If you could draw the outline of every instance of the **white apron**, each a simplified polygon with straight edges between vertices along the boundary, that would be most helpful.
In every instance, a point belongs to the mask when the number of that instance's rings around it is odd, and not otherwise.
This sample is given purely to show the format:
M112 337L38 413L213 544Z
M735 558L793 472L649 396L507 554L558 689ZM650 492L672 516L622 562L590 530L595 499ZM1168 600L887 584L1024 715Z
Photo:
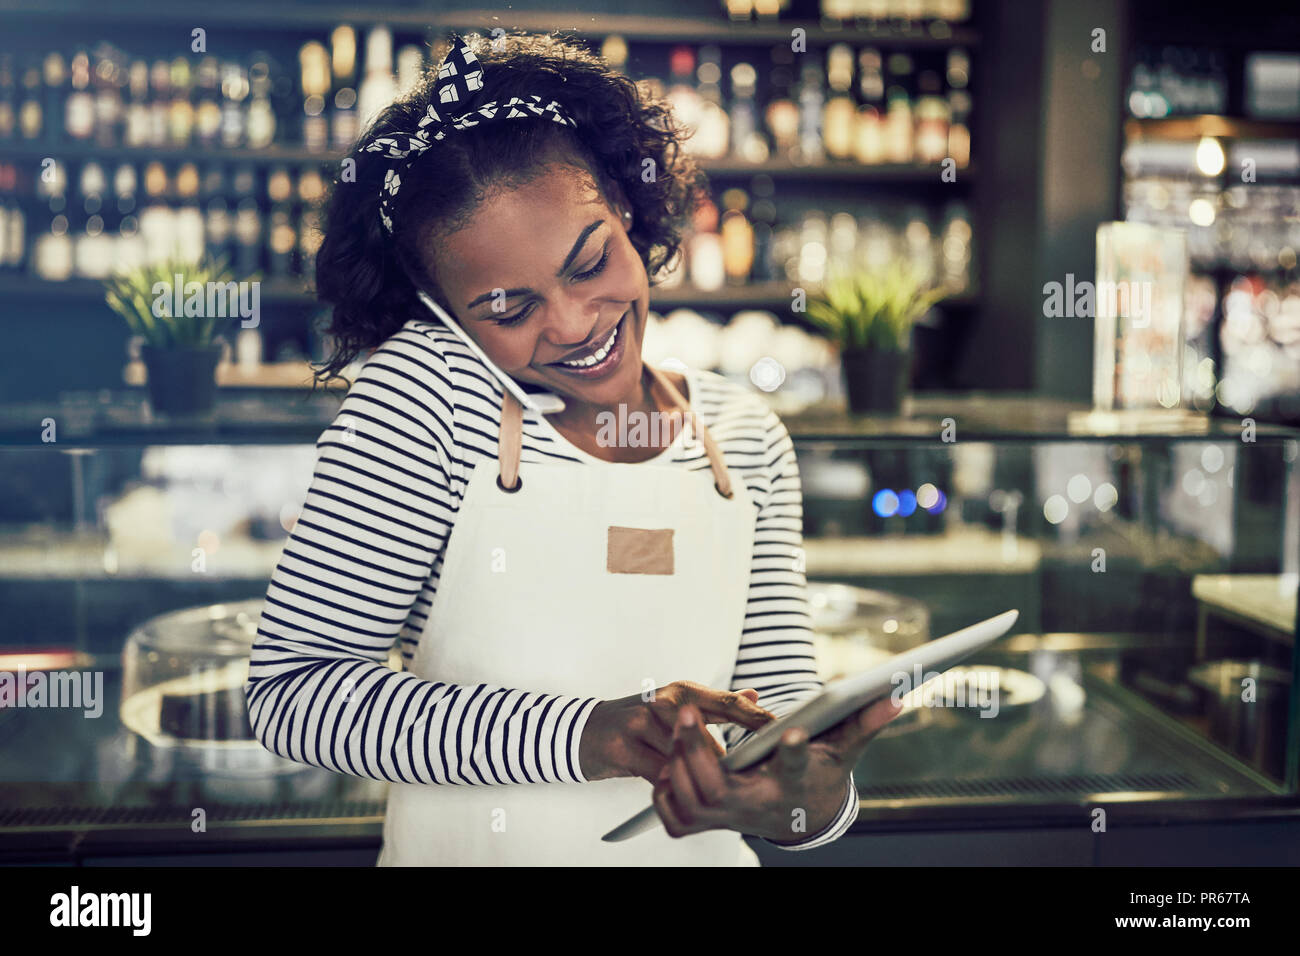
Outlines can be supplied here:
M660 456L640 463L605 462L573 446L541 415L542 425L563 448L588 463L548 462L519 468L523 409L506 393L499 442L499 472L483 464L474 469L447 545L435 599L409 669L424 679L471 685L481 683L543 693L615 700L678 680L694 680L718 690L730 687L744 621L755 527L755 510L744 482L733 480L712 437L665 375L646 363L643 371L691 423ZM390 784L379 865L758 865L757 858L737 832L720 829L673 840L662 827L620 843L603 843L600 835L651 803L652 785L637 776L580 783L460 784ZM666 572L662 533L656 557L621 545L614 529L671 530L671 573ZM703 443L712 471L689 471L670 460L687 441ZM721 741L720 724L708 728Z

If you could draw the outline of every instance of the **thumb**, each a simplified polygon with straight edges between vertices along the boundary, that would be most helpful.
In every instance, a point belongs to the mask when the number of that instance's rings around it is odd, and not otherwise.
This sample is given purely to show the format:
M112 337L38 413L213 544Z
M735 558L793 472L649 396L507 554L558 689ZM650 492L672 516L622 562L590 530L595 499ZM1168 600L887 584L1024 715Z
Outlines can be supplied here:
M826 734L825 738L843 754L854 757L861 752L875 735L902 712L902 703L896 704L887 696L858 710Z

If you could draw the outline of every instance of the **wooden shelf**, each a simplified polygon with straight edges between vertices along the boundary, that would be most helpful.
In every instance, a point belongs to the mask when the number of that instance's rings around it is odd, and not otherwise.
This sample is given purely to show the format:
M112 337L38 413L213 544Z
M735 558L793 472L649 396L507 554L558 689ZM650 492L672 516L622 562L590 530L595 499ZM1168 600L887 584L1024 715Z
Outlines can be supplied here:
M248 371L237 364L229 362L217 364L215 375L218 386L232 388L310 388L314 377L312 365L305 361L262 363ZM123 371L123 380L126 385L141 386L146 385L147 373L143 362L136 360L127 363Z
M1276 121L1251 119L1213 114L1196 115L1146 119L1128 118L1123 125L1127 139L1198 140L1203 137L1234 139L1300 139L1300 121Z
M293 146L274 146L263 149L190 146L100 146L91 141L68 141L53 143L12 140L0 142L0 158L37 158L53 155L59 158L82 160L95 159L144 163L155 161L170 163L192 162L202 164L222 163L260 165L293 164L337 164L348 154L341 152L321 152Z
M101 280L78 277L62 281L51 281L23 275L2 275L0 279L0 295L5 296L91 300L104 301L104 288ZM293 303L308 303L316 301L304 281L294 278L278 278L271 280L262 280L260 294L262 301Z
M348 153L340 151L320 152L292 146L275 146L265 149L240 148L99 146L91 142L76 141L53 144L40 142L0 141L0 158L40 158L54 154L64 159L146 163L151 162L274 166L279 165L336 166ZM764 174L774 178L832 182L936 185L953 187L968 184L974 177L974 166L958 167L954 183L943 183L941 165L893 164L865 165L849 161L834 160L811 164L798 164L783 158L754 163L725 158L698 160L700 167L709 175L720 179L735 178Z
M861 183L911 184L956 187L969 184L976 177L973 164L957 168L955 182L944 182L941 177L943 170L940 165L893 164L865 165L849 161L831 161L801 166L786 160L772 160L762 163L748 163L740 160L722 159L718 160L701 160L699 164L709 176L717 178L741 177L764 174L777 178L801 178L814 181L839 181Z
M651 307L659 311L681 307L714 308L741 308L766 309L783 315L788 313L794 284L785 282L762 282L739 286L727 286L718 290L703 290L690 286L662 289L650 288ZM975 304L980 300L975 294L961 294L939 302L937 308L965 308Z
M651 307L659 311L681 307L728 309L754 308L782 312L788 310L793 284L780 282L759 282L740 286L727 286L718 290L704 290L689 286L651 290ZM104 301L104 292L100 280L77 278L56 282L25 276L0 276L0 296L13 297L57 298L68 300ZM263 280L260 294L262 301L304 305L316 304L317 300L307 284L297 279ZM978 294L962 294L940 302L938 308L966 308L979 302Z
M979 33L965 24L913 21L906 30L900 24L863 21L852 23L787 20L733 22L720 16L679 18L630 14L608 14L573 11L531 12L509 10L451 11L419 6L280 5L237 1L204 8L202 20L213 25L234 25L244 30L325 31L342 22L365 27L382 23L399 31L488 32L495 27L535 33L555 32L586 37L603 37L615 33L632 42L742 45L789 42L793 28L802 28L810 45L820 46L838 42L869 43L902 49L978 45ZM183 5L156 3L89 4L72 0L45 0L36 8L23 0L0 0L0 18L20 18L27 23L53 23L70 18L79 23L111 24L131 28L191 23L195 15Z
M898 48L973 46L978 43L978 33L965 25L934 21L927 26L915 20L906 31L900 25L888 23L778 20L733 22L719 18L679 18L633 15L610 15L572 12L554 13L528 13L506 10L448 12L436 16L432 24L441 30L489 31L495 27L532 32L558 32L594 37L618 34L630 41L693 44L706 43L734 45L789 42L793 28L803 29L809 44L821 46L841 42L882 44Z

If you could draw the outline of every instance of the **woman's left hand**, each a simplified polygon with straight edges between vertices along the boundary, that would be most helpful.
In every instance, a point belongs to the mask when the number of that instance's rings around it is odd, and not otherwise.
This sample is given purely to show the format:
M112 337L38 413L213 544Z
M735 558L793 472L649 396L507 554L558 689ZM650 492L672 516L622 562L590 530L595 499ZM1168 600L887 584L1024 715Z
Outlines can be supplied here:
M730 829L781 843L797 843L828 827L843 804L849 777L871 738L901 712L888 697L861 709L811 742L803 731L787 730L773 755L753 767L737 772L727 770L722 764L715 739L707 733L698 710L688 705L680 708L675 728L672 753L655 784L652 801L668 833L675 838L712 829Z

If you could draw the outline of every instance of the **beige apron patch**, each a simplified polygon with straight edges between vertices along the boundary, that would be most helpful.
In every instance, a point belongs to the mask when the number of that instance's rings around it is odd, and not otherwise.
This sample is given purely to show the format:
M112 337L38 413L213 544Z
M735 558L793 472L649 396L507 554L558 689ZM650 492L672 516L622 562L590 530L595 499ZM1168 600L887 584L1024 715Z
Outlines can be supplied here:
M673 529L644 529L614 526L609 526L607 544L607 571L611 573L672 575L674 571L673 554Z

